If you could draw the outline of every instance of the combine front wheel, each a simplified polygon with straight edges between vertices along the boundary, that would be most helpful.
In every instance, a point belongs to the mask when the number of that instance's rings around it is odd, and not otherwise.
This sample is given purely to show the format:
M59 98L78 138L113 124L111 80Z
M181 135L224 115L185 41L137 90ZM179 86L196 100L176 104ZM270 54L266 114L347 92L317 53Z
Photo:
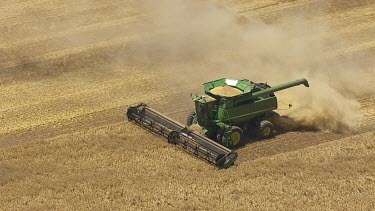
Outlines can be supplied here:
M237 147L241 145L243 141L244 137L244 135L242 129L238 127L234 126L232 126L232 132L230 136L230 139L228 143L228 147L233 148L233 147Z

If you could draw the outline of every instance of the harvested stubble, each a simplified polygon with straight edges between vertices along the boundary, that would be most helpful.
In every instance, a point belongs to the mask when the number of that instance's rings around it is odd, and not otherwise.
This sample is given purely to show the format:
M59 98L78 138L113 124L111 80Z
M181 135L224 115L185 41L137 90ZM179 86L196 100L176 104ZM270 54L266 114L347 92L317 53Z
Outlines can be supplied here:
M289 210L298 208L302 210L372 210L375 205L375 135L372 128L375 117L373 92L360 94L362 109L369 119L367 132L360 131L354 136L349 133L338 134L305 130L286 133L269 140L250 143L237 150L240 155L235 166L227 170L220 170L177 149L158 137L151 134L130 123L124 123L124 112L128 105L144 102L170 117L183 122L186 118L188 111L194 107L187 96L203 82L213 79L212 66L231 59L226 52L225 39L220 39L225 44L218 46L217 40L198 32L198 42L182 42L201 47L188 50L183 56L203 53L205 66L189 57L174 63L166 58L174 57L175 44L181 50L181 43L171 39L158 41L155 45L143 45L150 37L140 38L139 45L130 36L137 32L128 30L128 20L136 19L137 9L132 5L144 1L128 0L97 1L67 0L62 3L41 0L27 1L1 1L0 26L5 29L0 36L3 50L0 79L0 206L2 210L42 210L46 209L71 210L228 210ZM364 0L351 1L332 1L332 9L325 16L338 30L326 34L331 38L342 36L353 41L353 45L342 46L333 53L353 55L358 51L366 58L373 58L374 4ZM294 8L314 8L315 1L291 1L263 7L268 1L235 1L223 0L235 10L244 11L248 8L261 8L258 15L272 22L279 19L277 14L293 14ZM189 75L189 83L180 83L177 76L185 82L188 75L173 71L172 77L179 85L172 89L160 79L174 70L195 70ZM225 49L219 53L200 48L210 40L214 41L213 45ZM362 77L361 83L365 80L371 81L374 90L372 62L365 65L369 68L368 77ZM208 71L201 81L193 79L201 65ZM230 87L222 87L217 90L219 94L230 96L232 91L239 91ZM268 54L275 49L271 44L261 44ZM235 58L248 58L249 54L236 51ZM177 11L172 7L163 7L163 14ZM202 15L196 15L200 27L205 20ZM227 23L225 27L232 39L236 32L228 30ZM164 49L174 53L159 56ZM211 19L218 23L223 14ZM215 58L215 63L208 62L208 58ZM267 63L273 63L279 61L267 59ZM228 76L237 72L225 72ZM167 48L160 48L161 44L165 44ZM193 7L196 14L199 7ZM254 48L257 53L263 49ZM186 33L190 39L195 37ZM229 88L230 92L222 91Z

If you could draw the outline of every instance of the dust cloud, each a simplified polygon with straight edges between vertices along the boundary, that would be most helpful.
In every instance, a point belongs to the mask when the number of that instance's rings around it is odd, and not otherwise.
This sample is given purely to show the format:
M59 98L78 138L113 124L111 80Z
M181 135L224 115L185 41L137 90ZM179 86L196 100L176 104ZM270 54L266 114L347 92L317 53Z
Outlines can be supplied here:
M142 25L138 25L138 29L146 34L155 34L145 39L142 47L146 52L143 59L153 63L157 63L164 67L167 76L185 83L192 81L200 83L222 77L235 78L245 78L259 82L266 82L273 85L304 77L310 81L310 88L299 87L277 93L281 104L293 103L294 108L284 114L300 123L323 130L336 131L343 131L356 128L361 120L360 105L355 99L353 90L361 87L350 83L360 70L354 62L345 58L340 58L330 54L333 50L339 49L343 44L339 37L333 35L329 24L322 19L312 18L300 11L299 14L290 14L269 23L264 22L254 17L240 16L217 2L192 0L188 1L180 0L169 0L153 1L144 1L143 8L148 16L148 22Z

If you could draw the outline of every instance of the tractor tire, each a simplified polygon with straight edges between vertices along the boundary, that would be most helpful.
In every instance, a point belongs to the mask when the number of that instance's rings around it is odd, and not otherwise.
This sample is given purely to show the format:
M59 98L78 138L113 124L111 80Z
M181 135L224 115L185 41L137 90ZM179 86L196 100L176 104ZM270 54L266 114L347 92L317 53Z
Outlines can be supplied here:
M227 143L227 147L232 148L238 147L242 145L244 141L244 134L242 129L236 126L232 126L232 132L230 138Z
M216 138L216 142L219 143L223 144L223 140L225 129L225 127L220 127L217 131Z
M259 127L257 133L258 138L262 139L266 139L272 137L273 135L274 128L273 124L269 121L268 120L264 120L259 123Z
M187 126L191 126L192 124L196 124L198 123L197 118L196 112L194 111L190 113L187 119Z

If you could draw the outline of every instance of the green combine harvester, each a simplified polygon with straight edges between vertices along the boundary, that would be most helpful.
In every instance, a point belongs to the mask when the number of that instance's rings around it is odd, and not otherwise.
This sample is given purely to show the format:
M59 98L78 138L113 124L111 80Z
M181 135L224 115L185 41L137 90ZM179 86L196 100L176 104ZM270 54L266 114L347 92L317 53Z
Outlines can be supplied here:
M273 134L273 124L267 119L275 115L274 110L278 108L277 98L274 94L275 92L303 84L309 88L308 80L302 79L271 87L265 83L255 83L246 79L242 80L235 80L223 78L215 81L208 82L204 84L204 94L199 94L192 97L195 104L195 111L190 114L187 119L187 126L169 118L143 104L133 107L129 107L126 115L128 119L158 135L165 137L169 143L177 145L200 158L204 159L222 168L227 168L233 165L238 156L236 152L230 149L240 146L243 142L246 134L255 134L260 138L270 138Z

